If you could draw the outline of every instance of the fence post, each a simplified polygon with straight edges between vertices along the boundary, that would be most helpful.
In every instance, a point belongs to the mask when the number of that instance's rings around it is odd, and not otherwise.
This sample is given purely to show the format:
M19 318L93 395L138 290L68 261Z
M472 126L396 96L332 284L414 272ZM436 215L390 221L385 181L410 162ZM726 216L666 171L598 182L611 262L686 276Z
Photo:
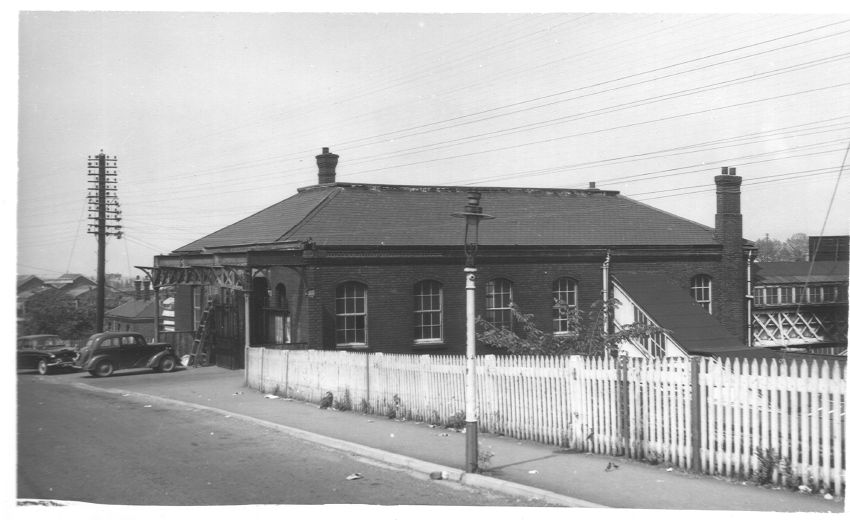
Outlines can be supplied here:
M370 381L370 374L371 354L367 352L366 355L366 364L365 371L366 369L365 378L365 384L366 388L365 390L366 398L366 403L371 406L370 393L371 386ZM365 409L364 412L368 412ZM371 412L374 413L374 411Z
M620 355L617 359L617 382L619 389L618 411L617 418L618 423L617 427L618 431L618 454L622 455L629 444L630 435L629 426L629 398L628 375L628 357Z
M701 440L700 392L699 379L701 364L701 358L698 356L691 356L690 361L691 410L690 423L691 457L692 465L691 470L696 471L702 471L700 454Z

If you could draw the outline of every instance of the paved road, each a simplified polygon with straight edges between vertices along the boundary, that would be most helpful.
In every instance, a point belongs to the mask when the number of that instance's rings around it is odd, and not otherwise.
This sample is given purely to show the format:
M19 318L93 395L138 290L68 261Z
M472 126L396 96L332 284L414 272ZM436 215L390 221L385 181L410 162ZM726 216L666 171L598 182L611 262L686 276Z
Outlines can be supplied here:
M380 467L366 461L287 436L279 432L209 412L145 403L117 395L104 395L74 388L65 384L48 384L40 376L20 371L18 378L18 497L132 505L208 505L361 503L379 505L485 505L489 506L532 505L509 497L474 490L457 484L427 480L394 468ZM360 480L346 480L353 473L363 474Z

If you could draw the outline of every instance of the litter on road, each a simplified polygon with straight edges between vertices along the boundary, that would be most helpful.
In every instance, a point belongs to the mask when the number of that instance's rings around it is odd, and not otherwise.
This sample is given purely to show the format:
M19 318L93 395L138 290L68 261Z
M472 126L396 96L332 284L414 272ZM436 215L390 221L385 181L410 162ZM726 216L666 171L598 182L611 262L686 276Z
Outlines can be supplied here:
M361 473L354 473L349 475L345 478L348 480L355 480L363 478Z
M280 399L280 396L279 396L272 394L267 394L263 396L267 399Z

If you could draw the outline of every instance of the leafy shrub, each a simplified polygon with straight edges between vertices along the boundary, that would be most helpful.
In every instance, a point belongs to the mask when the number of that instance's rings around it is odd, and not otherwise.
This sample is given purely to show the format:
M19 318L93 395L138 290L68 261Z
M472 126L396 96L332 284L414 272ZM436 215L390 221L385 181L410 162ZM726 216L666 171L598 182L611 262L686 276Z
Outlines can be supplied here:
M348 411L352 410L352 406L350 393L348 389L346 388L343 395L342 399L336 402L336 406L337 410L342 411Z

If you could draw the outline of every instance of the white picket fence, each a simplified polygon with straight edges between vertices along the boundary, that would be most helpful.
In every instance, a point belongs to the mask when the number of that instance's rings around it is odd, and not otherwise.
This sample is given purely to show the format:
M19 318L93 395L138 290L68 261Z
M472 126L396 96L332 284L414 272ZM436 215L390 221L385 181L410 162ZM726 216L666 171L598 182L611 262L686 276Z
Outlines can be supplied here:
M702 469L706 472L745 477L764 465L766 459L775 461L770 476L773 483L800 476L801 482L814 488L832 488L842 495L845 482L845 418L846 368L838 363L754 361L735 359L720 363L702 359L699 371Z
M845 485L844 432L845 367L836 363L718 361L702 358L653 360L572 356L485 356L478 358L477 378L479 430L583 451L648 460L703 473L747 479L766 474L773 483L801 482L815 489L826 488L841 496ZM249 387L316 403L330 391L337 405L346 401L353 410L439 424L463 421L465 357L321 351L292 351L250 347L246 367Z

